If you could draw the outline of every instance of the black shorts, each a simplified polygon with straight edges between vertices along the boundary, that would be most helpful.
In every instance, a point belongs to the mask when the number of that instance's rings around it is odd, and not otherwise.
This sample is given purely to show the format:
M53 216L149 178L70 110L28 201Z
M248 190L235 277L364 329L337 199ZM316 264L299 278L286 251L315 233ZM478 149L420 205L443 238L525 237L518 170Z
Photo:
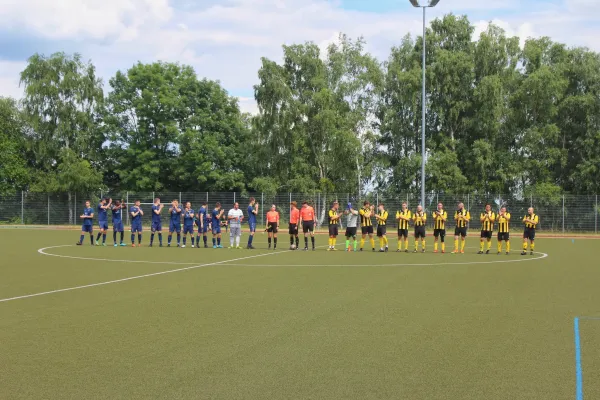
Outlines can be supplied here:
M444 239L446 234L446 230L444 229L434 229L434 237L442 237L440 238Z
M463 238L467 236L467 227L456 227L455 230L455 236L459 236L463 237Z
M303 233L314 232L314 221L303 221L302 225L303 231Z
M386 229L387 227L385 225L381 226L381 225L377 227L377 236L380 237L385 236L386 234Z
M404 238L408 237L408 229L398 229L398 236L401 237L406 237Z
M497 237L498 239L498 241L508 241L509 239L509 232L505 232L503 233L499 232Z
M361 228L363 236L364 235L369 234L373 234L373 226L362 226Z
M527 228L527 226L524 230L523 238L526 239L533 241L535 238L535 228Z
M338 226L337 224L335 225L329 225L329 236L338 236Z
M416 238L425 238L426 234L424 225L420 226L415 226L414 234Z
M491 231L486 231L482 230L481 232L481 236L479 237L484 238L491 239L493 235L493 232Z
M268 232L273 233L277 233L278 231L278 226L277 228L278 223L276 222L268 222L267 229Z
M293 223L289 223L289 225L288 230L290 235L297 235L298 233L298 225Z
M356 237L357 229L357 227L347 227L346 230L345 237L347 238L352 237Z

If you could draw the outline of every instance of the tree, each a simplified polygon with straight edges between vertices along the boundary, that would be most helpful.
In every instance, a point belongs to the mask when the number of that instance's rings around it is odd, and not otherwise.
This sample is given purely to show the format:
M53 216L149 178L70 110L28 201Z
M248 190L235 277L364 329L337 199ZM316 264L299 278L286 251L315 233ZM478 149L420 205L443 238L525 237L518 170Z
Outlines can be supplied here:
M14 99L8 98L0 97L0 195L14 193L19 190L24 190L30 181L30 172L27 162L26 148L24 139L24 122Z

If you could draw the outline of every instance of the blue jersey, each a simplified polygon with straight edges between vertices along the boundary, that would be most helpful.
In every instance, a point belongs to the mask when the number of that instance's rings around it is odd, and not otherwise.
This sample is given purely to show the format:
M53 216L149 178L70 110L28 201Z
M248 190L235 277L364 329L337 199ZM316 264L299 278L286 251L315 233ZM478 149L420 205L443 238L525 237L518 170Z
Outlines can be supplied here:
M177 211L173 206L171 213L171 223L178 224L180 224L181 218L181 211Z
M254 212L254 207L251 205L249 205L248 208L248 223L251 224L255 224L256 222L256 215Z
M194 210L192 209L188 210L185 210L184 215L184 226L193 226L194 222L194 216L193 218Z
M211 214L212 223L213 229L217 226L220 226L220 222L218 218L219 214L220 214L220 210L214 209Z
M91 216L94 212L94 209L90 207L91 208L84 208L84 210L83 215L87 216ZM92 218L87 218L83 219L83 225L86 226L92 226Z
M202 206L199 211L199 214L198 219L203 218L205 224L210 222L210 218L208 217L206 208L203 206Z
M113 207L112 212L112 218L113 224L117 223L121 223L122 221L121 208Z
M100 203L99 203L97 208L98 214L98 221L101 222L107 222L108 220L108 216L107 209L102 208L104 204Z
M141 224L141 214L139 214L135 216L133 216L132 215L131 222L132 225ZM130 209L130 213L135 213L139 211L139 207L135 206L132 206Z
M160 205L153 205L152 208L152 222L155 223L160 223L161 221L161 217L160 215L155 213L155 211L159 211L160 209Z

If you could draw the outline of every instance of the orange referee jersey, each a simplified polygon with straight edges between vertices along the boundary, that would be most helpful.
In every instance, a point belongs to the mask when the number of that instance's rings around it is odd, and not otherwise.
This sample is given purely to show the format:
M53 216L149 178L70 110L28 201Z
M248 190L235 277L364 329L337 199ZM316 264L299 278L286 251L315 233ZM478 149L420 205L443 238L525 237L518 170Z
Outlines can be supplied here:
M279 222L279 213L276 211L268 211L266 215L267 217L267 222Z
M292 224L296 224L299 222L300 214L300 210L296 208L293 208L290 213L290 223Z
M300 210L300 214L303 221L314 221L314 214L315 216L314 208L311 206L306 206L308 207L304 207Z

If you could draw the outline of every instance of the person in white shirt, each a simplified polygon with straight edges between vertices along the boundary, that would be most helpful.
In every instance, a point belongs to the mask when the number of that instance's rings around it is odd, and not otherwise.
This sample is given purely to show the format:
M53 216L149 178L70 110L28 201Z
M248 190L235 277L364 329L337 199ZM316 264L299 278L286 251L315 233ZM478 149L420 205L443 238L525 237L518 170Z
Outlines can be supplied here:
M241 224L244 217L243 211L239 209L239 203L234 203L234 208L230 209L228 213L229 226L230 240L230 248L240 249L241 231ZM234 245L234 238L235 240L235 248Z

